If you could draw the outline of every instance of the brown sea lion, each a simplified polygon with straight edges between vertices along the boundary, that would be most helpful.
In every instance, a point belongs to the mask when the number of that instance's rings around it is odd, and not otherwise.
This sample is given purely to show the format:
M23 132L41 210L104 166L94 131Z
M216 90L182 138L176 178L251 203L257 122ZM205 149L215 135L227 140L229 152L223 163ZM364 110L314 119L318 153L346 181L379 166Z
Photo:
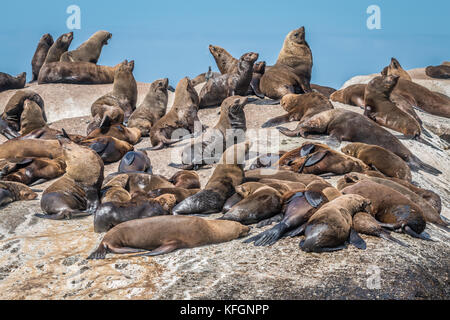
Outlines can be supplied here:
M47 125L42 114L43 112L41 108L38 104L31 100L25 100L23 107L23 111L20 117L20 134L25 135L37 129L41 129Z
M260 91L259 87L260 81L265 72L266 65L266 61L259 61L261 62L256 62L253 67L253 71L252 78L247 94L248 95L255 95L259 97L260 98L264 99L264 94Z
M222 75L230 73L235 73L237 70L238 63L238 59L236 59L224 49L218 46L209 45L209 49L215 60L218 68Z
M316 92L320 93L329 99L333 93L337 91L337 90L331 87L323 86L315 84L310 84L311 88L314 91L312 92Z
M191 248L206 245L230 241L244 236L248 234L250 228L233 221L208 220L197 217L181 216L161 216L128 221L118 225L109 231L104 237L98 248L87 259L104 259L107 253L135 253L145 251L149 251L143 255L152 256L168 253L180 248Z
M148 92L140 106L135 110L128 120L128 128L138 128L141 132L142 136L148 136L153 125L166 114L166 112L168 101L168 78L157 80L151 84Z
M402 68L398 60L394 58L391 58L391 62L389 66L385 67L382 72L382 75L389 76L397 76L400 78L407 80L412 81L412 79L410 75Z
M199 96L199 106L202 107L212 106L220 104L228 97L237 95L244 96L246 95L253 75L253 66L259 55L253 52L249 52L241 56L236 72L223 75L209 80L201 90Z
M88 147L96 152L101 158L105 163L112 163L121 160L124 156L124 155L133 150L133 146L126 141L120 140L110 136L98 136L100 137L90 138L86 139L80 142L80 145Z
M450 65L441 65L437 66L430 66L426 67L425 72L429 77L440 79L450 79Z
M63 150L66 167L66 173L46 189L43 194L41 200L41 208L47 214L36 214L37 217L54 220L69 219L93 214L96 210L100 202L99 195L104 176L104 165L102 160L95 151L83 146L78 145L68 139L61 139L57 141L61 144Z
M140 171L152 174L152 167L150 159L145 151L129 151L121 160L119 165L118 172L122 173L131 172L138 172Z
M330 110L334 108L329 99L320 93L314 92L301 94L286 94L281 100L280 105L289 113L270 119L261 126L264 128L292 121L303 121L323 111Z
M187 198L199 192L201 190L199 189L187 189L179 187L173 187L169 188L161 188L155 189L146 194L150 198L156 198L163 195L168 194L172 195L175 197L176 201L177 204L181 202Z
M130 202L132 198L130 194L127 190L120 186L116 186L112 185L114 186L109 186L105 188L102 188L101 193L101 203L115 202L116 203L126 203Z
M79 46L76 50L64 52L61 56L60 61L71 62L88 62L96 64L100 56L103 46L108 44L108 40L112 38L112 34L106 31L97 31L85 42Z
M249 182L250 181L259 181L262 179L272 179L285 180L293 182L299 182L307 185L316 180L325 181L324 179L315 175L309 174L300 174L289 170L281 169L264 168L260 169L249 170L245 171L245 181Z
M362 196L371 201L371 207L369 211L376 219L381 222L381 226L394 230L403 232L413 237L429 240L420 234L424 231L426 224L421 208L397 191L391 188L369 180L364 180L340 190L342 193L347 195L354 194Z
M6 73L0 72L0 92L7 90L16 89L21 89L25 87L26 81L26 73L24 72L15 77L10 75Z
M251 165L250 164L249 170L251 170L259 168L266 168L274 166L279 160L281 156L282 156L287 152L283 151L279 151L278 153L271 153L263 154L257 157Z
M182 164L168 164L173 167L186 170L196 170L205 165L217 163L225 149L234 144L239 143L245 140L246 124L246 120L244 108L248 101L247 97L236 96L232 96L225 99L222 103L220 117L216 125L207 131L183 149L181 156Z
M339 90L330 95L330 100L346 104L355 106L364 107L364 97L366 86L366 84L355 84Z
M178 84L175 93L175 99L172 107L170 111L153 125L150 132L150 139L153 147L145 150L158 150L177 142L181 139L172 139L172 134L178 129L185 129L192 134L194 131L195 122L200 123L198 116L198 105L199 101L198 94L192 86L189 79L186 77L181 80Z
M352 157L358 158L372 168L381 172L387 176L411 181L412 178L410 169L404 161L398 156L392 152L384 148L379 146L360 143L350 143L341 149L342 152Z
M47 64L56 62L60 61L60 59L63 53L67 52L68 49L73 39L73 32L69 32L60 36L53 44L49 49L42 67L46 65Z
M380 146L394 153L404 160L414 170L423 170L435 175L441 174L441 171L423 162L413 154L392 134L377 124L366 117L358 113L341 109L335 109L322 112L299 124L296 130L292 131L284 128L278 127L280 132L288 136L296 136L300 135L306 138L311 138L306 134L311 133L329 134L332 141L338 144L342 141L361 142ZM347 125L352 122L351 126Z
M221 75L221 73L213 72L212 73L211 66L209 66L209 68L208 72L199 74L199 75L192 79L191 78L191 82L194 87L200 84L208 81L209 79L217 77Z
M303 251L310 252L329 252L343 249L347 241L354 245L360 249L366 249L366 244L352 227L352 219L354 215L359 212L366 212L370 205L371 201L359 195L353 194L348 194L339 197L325 204L311 216L306 225L304 230L305 240L300 242L300 247Z
M53 37L49 34L47 33L42 36L39 42L31 63L32 65L32 73L33 75L32 82L37 81L39 74L40 70L46 59L48 52L50 48L54 43Z
M109 136L128 143L134 145L138 143L141 139L141 133L139 129L135 128L129 128L121 124L112 124L108 120L103 123L102 127L94 130L85 138L87 139L91 139L99 137Z
M12 202L17 201L28 200L32 200L36 199L38 195L25 185L21 183L9 181L0 181L0 207Z
M181 170L181 171L176 172L169 180L175 187L187 189L200 189L201 187L200 180L198 174L195 172L185 170Z
M54 159L63 155L63 151L58 141L54 140L28 139L24 140L13 140L7 141L0 145L0 159L28 158L47 158Z
M156 189L165 188L171 188L175 186L171 183L164 177L160 175L153 175L145 173L136 172L136 173L128 173L129 178L127 184L127 189L130 193L133 198L135 193L141 193L146 194Z

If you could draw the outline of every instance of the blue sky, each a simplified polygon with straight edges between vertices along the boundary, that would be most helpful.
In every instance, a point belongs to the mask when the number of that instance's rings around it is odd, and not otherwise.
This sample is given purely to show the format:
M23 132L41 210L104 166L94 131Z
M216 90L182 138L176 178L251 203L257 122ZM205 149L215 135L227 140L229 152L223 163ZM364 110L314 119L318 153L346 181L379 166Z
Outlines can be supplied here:
M62 0L54 1L44 0L40 1L2 1L0 15L0 71L15 74L25 71L31 79L31 60L40 37L45 33L51 33L55 39L63 33L68 32L66 21L69 16L66 12L67 6L75 4L81 8L81 30L74 30L75 36L70 49L74 49L97 30L107 30L114 35L108 46L104 47L99 64L114 65L125 59L135 60L135 76L138 81L149 82L159 78L168 77L173 86L184 76L194 77L207 70L209 65L218 70L208 48L209 44L222 46L237 58L245 52L254 51L260 53L260 60L265 60L268 65L274 64L286 35L291 30L302 26L306 27L308 42L313 52L314 62L312 82L338 88L348 79L354 75L378 72L389 63L391 57L395 56L406 69L439 64L445 60L450 60L450 28L448 24L450 1L364 0L314 0L278 1L192 0L146 1ZM366 27L367 7L374 4L381 8L381 30L370 30Z

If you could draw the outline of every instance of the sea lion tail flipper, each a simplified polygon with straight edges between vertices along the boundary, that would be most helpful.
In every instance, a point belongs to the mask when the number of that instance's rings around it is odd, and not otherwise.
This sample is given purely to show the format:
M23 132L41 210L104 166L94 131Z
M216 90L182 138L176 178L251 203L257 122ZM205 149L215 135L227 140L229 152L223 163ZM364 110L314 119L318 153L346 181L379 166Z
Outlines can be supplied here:
M289 114L285 114L285 115L280 116L270 119L263 124L262 127L262 128L266 128L271 127L282 124L288 122L289 122Z
M363 250L365 250L367 246L366 247L366 243L360 236L353 228L351 228L349 238L349 243L353 245L357 248Z
M441 171L437 169L432 166L425 163L420 160L420 159L413 155L408 163L408 164L412 170L417 171L422 170L436 176L443 173Z
M305 167L309 167L314 165L322 161L329 152L330 151L321 151L319 152L313 153L312 155L308 157L304 164Z
M50 180L46 179L41 178L43 179L39 179L28 186L30 186L30 187L45 183Z
M179 164L172 163L168 164L168 166L178 169L185 170L192 170L194 169L194 165L192 164Z
M34 216L38 218L53 220L62 220L66 217L62 214L46 215L44 214L36 213Z
M283 235L283 237L295 237L300 235L304 232L306 227L306 223L305 223L296 228L292 230L291 230Z
M408 226L405 226L403 229L404 232L409 235L415 238L417 238L423 240L435 242L435 240L434 240L428 236L428 238L425 234L424 236L424 232L423 232L420 234L417 233Z
M160 142L155 146L146 148L139 149L139 151L153 151L160 150L164 148L164 144L162 141Z
M283 216L283 214L281 213L278 214L270 218L266 219L263 220L259 222L256 226L256 228L262 228L268 225L270 225L275 222L279 222L282 220Z
M297 130L290 130L284 127L276 127L276 129L280 131L283 135L290 137L297 137L301 136L300 132Z
M287 225L283 223L280 223L275 226L274 227L259 234L244 241L242 242L247 243L255 242L254 243L255 246L269 246L273 244L280 239L287 228Z
M171 242L164 244L157 248L153 250L143 254L135 255L138 256L155 256L164 254L169 253L175 250L179 247L176 242L177 241L171 241Z
M87 259L92 260L105 259L107 253L111 251L109 249L105 244L101 243L98 248L87 257Z
M384 239L398 244L405 247L409 247L408 245L401 241L393 237L387 232L383 230L380 234L379 236Z

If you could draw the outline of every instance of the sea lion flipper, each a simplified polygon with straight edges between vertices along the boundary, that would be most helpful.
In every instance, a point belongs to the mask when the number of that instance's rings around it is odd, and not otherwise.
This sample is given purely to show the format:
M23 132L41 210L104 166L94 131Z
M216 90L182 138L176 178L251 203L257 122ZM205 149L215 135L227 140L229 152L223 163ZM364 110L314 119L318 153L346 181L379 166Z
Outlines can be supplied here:
M380 234L380 238L382 238L386 240L391 241L405 247L409 247L408 245L401 241L393 237L387 232L383 230Z
M417 238L423 240L435 242L435 240L434 240L428 236L428 237L424 235L424 232L420 234L417 233L408 226L405 226L403 229L404 232L409 235L415 238Z
M45 183L50 180L46 179L39 179L28 186L30 186L30 187Z
M269 246L273 244L277 241L282 237L284 232L287 228L287 225L284 223L280 223L275 226L274 227L259 234L244 241L242 242L247 243L255 242L254 243L255 246Z
M304 232L306 227L306 223L294 229L289 231L290 232L285 233L283 237L295 237L300 235Z
M260 83L259 79L255 79L251 81L250 86L256 96L264 100L265 96L259 89L259 83Z
M309 167L314 165L322 161L329 152L327 151L320 151L322 152L317 152L310 156L305 162L305 167Z
M360 236L353 228L351 228L350 233L349 239L349 243L353 245L359 249L364 250L366 249L366 243Z
M270 218L266 219L263 220L259 222L256 226L256 228L262 228L268 225L270 225L275 222L280 222L282 219L284 215L281 213L278 214Z
M112 119L107 115L105 115L102 120L99 126L101 134L105 134L111 126L112 123Z
M280 131L283 135L290 137L297 137L301 135L299 131L295 130L290 130L284 127L276 127L276 129Z
M270 119L263 124L262 127L262 128L266 128L271 127L277 125L283 124L284 123L289 122L289 118L290 116L287 112L287 114Z
M106 149L107 145L108 144L98 141L93 144L89 146L90 148L99 154L100 154Z
M315 150L315 144L307 144L303 146L302 147L300 151L300 156L303 157L307 156L312 153L311 152Z
M153 250L143 254L137 255L138 256L155 256L164 254L169 253L177 249L178 247L176 242L174 241L171 242L166 244L164 244L157 248Z
M312 191L306 191L304 194L307 201L312 207L317 208L321 205L324 199L323 198L321 193Z

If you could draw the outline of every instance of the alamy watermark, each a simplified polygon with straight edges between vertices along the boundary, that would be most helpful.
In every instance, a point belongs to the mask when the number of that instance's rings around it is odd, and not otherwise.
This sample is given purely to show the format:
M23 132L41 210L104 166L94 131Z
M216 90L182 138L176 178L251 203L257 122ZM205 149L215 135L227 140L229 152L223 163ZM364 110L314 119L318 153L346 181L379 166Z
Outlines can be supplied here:
M66 13L71 15L67 18L66 23L66 25L69 30L73 30L77 29L77 30L81 29L81 10L79 6L75 5L71 5L66 9Z
M371 5L367 8L366 13L370 15L367 19L366 25L369 30L380 29L381 29L381 10L379 6L377 5Z

